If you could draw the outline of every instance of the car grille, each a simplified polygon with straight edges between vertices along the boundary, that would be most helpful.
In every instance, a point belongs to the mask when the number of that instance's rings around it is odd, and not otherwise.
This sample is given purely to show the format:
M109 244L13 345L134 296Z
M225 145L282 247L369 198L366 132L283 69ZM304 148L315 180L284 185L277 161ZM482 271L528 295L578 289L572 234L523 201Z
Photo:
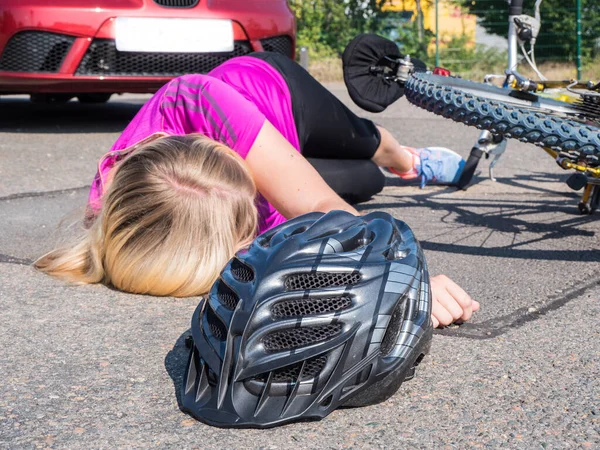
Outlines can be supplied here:
M34 31L25 31L16 34L10 39L4 50L0 59L0 71L22 72L53 73L57 73L63 62L75 39L74 37L54 33Z
M114 40L104 39L95 39L90 46L76 71L76 75L133 76L177 76L190 73L204 73L208 72L220 64L233 57L245 55L253 51L248 41L235 41L233 52L209 53L157 53L135 52L121 52L117 51Z
M155 3L161 6L175 8L190 8L196 6L199 2L199 0L154 0Z
M283 35L262 39L261 41L264 51L280 53L291 58L295 57L292 53L293 49L292 40L288 35Z

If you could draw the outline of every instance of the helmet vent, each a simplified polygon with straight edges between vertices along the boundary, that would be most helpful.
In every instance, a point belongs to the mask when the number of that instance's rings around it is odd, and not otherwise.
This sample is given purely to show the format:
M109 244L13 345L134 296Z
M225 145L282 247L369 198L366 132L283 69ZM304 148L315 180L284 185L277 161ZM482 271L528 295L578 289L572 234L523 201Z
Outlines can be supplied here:
M302 372L301 377L301 381L313 378L319 374L323 369L327 361L327 356L322 355L318 357L307 360L306 364Z
M339 311L347 308L352 305L351 297L347 295L339 296L319 298L310 298L282 301L275 304L271 309L271 313L274 318L279 318L323 314Z
M291 383L295 382L298 378L301 367L301 363L295 363L297 364L287 366L273 371L272 382L280 383L285 382L291 382Z
M400 240L400 236L396 227L395 226L388 242L388 245L390 245Z
M230 270L234 278L239 281L244 282L251 282L254 278L254 274L251 268L236 258L233 258L230 266Z
M353 285L359 282L361 277L359 273L355 272L311 272L309 273L299 273L288 276L285 281L285 286L287 290L300 290L342 286Z
M322 355L322 356L315 357L307 360L303 371L300 373L302 366L302 362L296 363L273 371L272 381L282 383L286 382L295 383L299 379L302 381L311 379L318 375L323 369L327 361L327 356ZM268 374L265 374L264 379L266 380Z
M291 236L303 233L304 232L308 229L308 225L302 225L291 232L290 236Z
M218 383L218 377L216 373L209 367L208 366L207 377L208 384L214 387L216 387Z
M226 341L227 331L225 326L221 320L215 313L212 308L207 305L206 312L206 319L208 326L208 332L218 340L221 341Z
M342 329L342 323L330 323L332 324L317 326L296 328L279 331L271 333L266 336L262 340L265 350L270 351L287 350L301 347L326 340L340 333Z
M404 313L406 308L405 296L399 299L393 311L386 330L385 334L381 343L380 348L382 355L388 355L393 348L397 340L404 317Z
M239 301L239 296L220 279L217 290L217 297L220 303L221 303L225 306L230 309L235 309Z

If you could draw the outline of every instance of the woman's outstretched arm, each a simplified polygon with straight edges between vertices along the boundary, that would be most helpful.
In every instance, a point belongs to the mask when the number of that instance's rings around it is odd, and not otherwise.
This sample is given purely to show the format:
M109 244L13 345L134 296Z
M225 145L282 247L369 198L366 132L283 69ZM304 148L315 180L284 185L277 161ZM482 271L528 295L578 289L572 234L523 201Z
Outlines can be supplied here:
M296 151L269 122L266 120L246 159L254 178L258 189L267 200L288 219L305 213L317 211L326 212L336 209L345 210L357 215L357 211L337 195L325 182L318 173L303 156ZM479 303L475 301L459 286L443 274L431 278L431 284L433 301L432 318L435 327L442 327L456 321L470 320L471 314L479 309Z

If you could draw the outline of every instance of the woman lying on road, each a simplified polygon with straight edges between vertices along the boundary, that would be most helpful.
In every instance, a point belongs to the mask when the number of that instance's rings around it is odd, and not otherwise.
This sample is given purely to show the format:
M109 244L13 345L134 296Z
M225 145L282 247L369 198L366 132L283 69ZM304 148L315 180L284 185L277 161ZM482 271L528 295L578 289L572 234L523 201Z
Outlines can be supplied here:
M124 131L109 153L102 158L90 192L87 221L90 228L77 246L56 249L37 260L34 267L53 276L76 283L107 283L127 292L166 296L192 296L206 293L228 260L259 233L298 215L315 211L342 210L359 213L335 192L303 156L337 159L371 160L380 167L387 167L403 179L420 179L424 182L450 184L457 180L464 162L455 152L440 148L417 150L400 145L387 130L355 115L297 64L282 55L267 52L231 59L206 75L187 75L171 80L147 102ZM432 320L436 326L467 319L480 307L459 286L441 274L431 279L434 303ZM353 184L361 187L361 179L353 179Z

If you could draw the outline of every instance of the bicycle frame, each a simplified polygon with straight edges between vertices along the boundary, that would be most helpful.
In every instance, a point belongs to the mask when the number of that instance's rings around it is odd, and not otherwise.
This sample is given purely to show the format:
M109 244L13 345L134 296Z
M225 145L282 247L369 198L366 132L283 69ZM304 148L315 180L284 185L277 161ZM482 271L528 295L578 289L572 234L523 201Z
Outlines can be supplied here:
M509 6L509 11L508 50L508 70L516 70L518 63L518 49L517 44L518 40L517 35L517 27L514 18L523 14L523 0L508 0Z

